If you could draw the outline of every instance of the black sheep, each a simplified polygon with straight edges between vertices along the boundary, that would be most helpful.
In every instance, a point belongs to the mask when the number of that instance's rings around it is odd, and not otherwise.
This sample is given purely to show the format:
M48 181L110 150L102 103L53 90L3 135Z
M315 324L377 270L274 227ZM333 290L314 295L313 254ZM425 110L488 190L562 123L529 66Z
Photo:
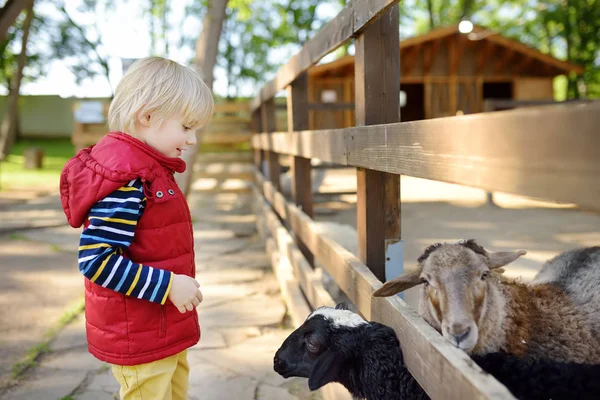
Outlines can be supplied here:
M308 378L309 389L316 390L329 382L337 382L345 386L354 397L373 400L410 399L418 400L429 398L410 373L404 363L399 341L393 329L375 322L368 322L342 305L335 308L322 307L314 311L303 324L286 339L274 357L274 370L285 378L296 376ZM504 384L518 398L524 400L570 399L586 400L600 399L600 365L582 365L541 360L526 361L511 355L500 353L494 353L483 356L472 357L474 361Z

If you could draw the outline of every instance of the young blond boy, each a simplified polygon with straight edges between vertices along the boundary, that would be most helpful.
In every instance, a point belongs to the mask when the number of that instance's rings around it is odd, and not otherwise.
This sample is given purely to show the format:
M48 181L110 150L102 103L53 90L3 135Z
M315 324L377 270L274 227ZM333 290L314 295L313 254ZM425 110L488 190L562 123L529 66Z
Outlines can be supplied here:
M190 213L184 196L176 184L173 173L185 171L185 162L178 157L196 142L195 131L210 120L213 110L213 100L209 89L195 71L166 59L152 57L136 61L129 69L118 85L108 115L110 133L93 146L82 150L65 165L61 176L60 189L63 208L71 226L84 228L80 238L79 267L85 277L86 327L89 352L97 358L111 364L113 373L121 386L121 399L186 399L189 373L185 350L199 342L200 332L196 308L203 299L195 275L193 233Z

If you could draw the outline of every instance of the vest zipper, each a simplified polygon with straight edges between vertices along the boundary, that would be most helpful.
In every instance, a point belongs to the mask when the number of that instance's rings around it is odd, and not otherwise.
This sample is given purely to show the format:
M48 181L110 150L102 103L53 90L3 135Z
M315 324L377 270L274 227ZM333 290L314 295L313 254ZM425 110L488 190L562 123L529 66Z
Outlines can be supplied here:
M166 337L166 307L165 305L161 305L160 322L160 328L159 337Z

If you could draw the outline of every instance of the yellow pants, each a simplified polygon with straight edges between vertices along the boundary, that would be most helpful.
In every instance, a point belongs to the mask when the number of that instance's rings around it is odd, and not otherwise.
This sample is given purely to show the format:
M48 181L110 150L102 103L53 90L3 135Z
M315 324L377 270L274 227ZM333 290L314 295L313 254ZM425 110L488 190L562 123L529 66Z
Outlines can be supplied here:
M123 400L187 400L187 396L189 372L189 365L187 359L187 350L167 358L144 364L133 366L124 366L112 365L112 371L120 385L120 398Z

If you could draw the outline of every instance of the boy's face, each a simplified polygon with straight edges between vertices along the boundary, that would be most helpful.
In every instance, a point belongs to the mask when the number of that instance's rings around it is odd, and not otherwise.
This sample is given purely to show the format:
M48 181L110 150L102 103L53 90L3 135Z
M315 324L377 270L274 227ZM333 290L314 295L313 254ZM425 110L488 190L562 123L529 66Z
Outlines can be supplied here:
M141 140L155 149L167 157L180 157L183 152L196 143L195 127L184 126L181 117L173 117L163 121L159 124L157 121L153 121L151 116L146 116L141 123L141 128L136 136Z

